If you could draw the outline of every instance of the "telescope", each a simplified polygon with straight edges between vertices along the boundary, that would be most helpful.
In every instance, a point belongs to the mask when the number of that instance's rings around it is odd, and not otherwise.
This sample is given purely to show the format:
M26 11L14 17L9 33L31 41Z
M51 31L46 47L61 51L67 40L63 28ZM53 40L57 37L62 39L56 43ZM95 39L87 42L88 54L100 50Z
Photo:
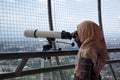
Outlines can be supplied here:
M64 39L72 39L73 37L70 32L62 31L63 32L51 31L45 31L31 30L25 30L24 35L27 37L31 37L36 38L40 37L45 38L51 38Z
M55 38L62 39L68 39L72 40L70 39L75 38L75 35L72 36L70 32L62 31L63 32L51 31L38 31L37 29L35 30L25 30L24 35L27 37L38 38L39 37L46 38L48 40L49 44L43 46L43 51L46 51L51 49L52 47L52 41L55 41ZM69 44L73 46L74 46L74 43L58 42L59 43Z

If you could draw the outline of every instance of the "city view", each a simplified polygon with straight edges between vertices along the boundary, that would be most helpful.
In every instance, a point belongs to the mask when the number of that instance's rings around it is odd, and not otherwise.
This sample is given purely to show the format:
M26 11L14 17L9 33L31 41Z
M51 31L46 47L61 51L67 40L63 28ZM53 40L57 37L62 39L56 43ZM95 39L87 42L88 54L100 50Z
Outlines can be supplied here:
M120 18L120 1L118 0L0 0L0 54L5 54L5 53L9 54L16 53L21 53L28 52L40 52L44 51L44 47L49 44L46 38L31 38L25 37L24 32L25 30L29 30L50 31L56 31L60 32L62 31L73 32L77 29L77 25L82 22L86 20L91 20L98 24L98 25L102 25L101 28L102 28L106 43L107 47L107 49L120 49ZM57 66L57 63L55 57L51 57L50 59L46 59L39 57L41 58L30 58L24 67L23 71L24 70L39 69L45 67L45 68L51 66L49 60L51 60L52 67L53 66ZM0 60L0 73L6 73L15 72L16 69L20 63L21 63L22 59L9 59L7 60ZM77 45L74 41L74 39L70 40L56 39L55 42L56 49L63 51L78 50L78 46ZM46 73L30 75L28 76L18 77L4 80L51 80L51 72ZM106 64L101 72L102 80L114 80L114 75L113 75L109 64ZM69 55L65 56L59 56L60 65L76 64L75 63L76 59L76 55L72 55L68 56ZM74 70L74 68L70 68L72 69L68 69L62 70L65 80L73 80ZM120 63L113 63L115 64L111 64L115 73L117 80L120 80ZM120 60L120 52L110 52L108 55L111 61L112 60ZM59 71L53 71L54 79L55 80L61 80L60 77L61 77ZM51 12L50 10L51 7Z

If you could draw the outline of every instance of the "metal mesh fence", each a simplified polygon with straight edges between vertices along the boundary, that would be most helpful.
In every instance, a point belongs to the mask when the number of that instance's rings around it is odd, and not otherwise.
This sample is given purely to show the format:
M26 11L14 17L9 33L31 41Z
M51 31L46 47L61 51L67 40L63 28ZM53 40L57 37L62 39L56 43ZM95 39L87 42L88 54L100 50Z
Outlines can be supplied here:
M119 5L120 2L118 0L114 1L112 1L102 0L101 6L102 10L102 17L103 27L105 38L107 43L107 47L110 48L120 48L120 41L119 43L120 36L117 35L120 35L120 28L119 30L120 24L120 15L119 17L120 13L120 3Z
M24 35L24 31L28 29L31 29L36 30L34 29L43 30L49 30L47 10L47 0L42 0L44 1L38 0L0 0L0 36L0 52L11 52L30 51L39 51L41 50L41 46L43 42L41 42L41 39L27 38Z
M26 51L30 52L33 51L42 51L43 47L43 45L47 44L46 39L42 38L26 38L24 35L24 31L28 29L32 29L34 30L36 29L44 31L49 31L48 13L47 0L0 0L0 53L5 52L22 52ZM76 25L85 20L91 20L97 23L98 25L98 19L97 0L51 0L52 4L52 9L53 27L54 31L60 31L64 30L70 32L72 32L76 30ZM111 0L101 0L102 2L102 15L103 27L104 33L108 48L118 48L120 47L119 36L120 32L119 28L120 24L119 22L120 18L119 13L120 15L120 1L116 0L115 1ZM102 76L106 79L113 79L109 70L108 72L108 66L105 66L103 73L102 71ZM64 43L59 43L58 47L63 48L70 50L72 49L71 46L68 45ZM113 65L116 71L117 77L119 77L119 73L120 73L118 65L119 65L118 63L117 65ZM118 55L116 55L115 56L113 52L110 56L112 56L111 59L117 59L115 58L116 56L118 60L119 59ZM70 80L72 79L70 76L72 76L73 72L74 71L72 71L68 78L67 76L66 78ZM72 41L68 40L62 40L63 42L67 42L68 43ZM9 62L10 64L11 66L11 62ZM67 58L65 57L64 57L65 59ZM73 62L75 60L74 58ZM69 62L67 61L66 61L67 63Z
M26 38L24 35L24 31L28 29L32 29L34 30L36 29L44 31L49 31L49 27L48 14L47 0L4 0L0 0L0 45L0 52L6 52L32 51L40 51L42 50L42 46L47 43L46 40L47 39L41 38ZM97 23L98 25L98 15L97 4L97 0L83 0L85 1L77 0L70 0L72 1L66 0L53 0L51 1L52 7L52 11L53 27L54 31L60 31L64 30L70 32L72 32L76 30L76 25L85 20L91 20ZM102 3L102 15L103 27L104 33L108 48L119 48L119 37L118 35L120 34L119 27L119 11L120 11L119 1L111 1L103 0ZM65 40L62 42L70 42ZM110 43L114 41L115 42L114 44Z
M47 31L49 30L48 17L47 4L47 0L31 0L33 1L27 0L19 0L21 1L13 0L1 0L0 3L0 35L1 33L0 40L0 52L12 52L31 51L40 51L42 50L42 46L47 43L43 38L38 39L32 38L26 38L24 35L24 31L28 29L34 29L32 30L39 29L37 30ZM97 1L93 1L91 2L72 0L74 1L60 0L55 0L53 1L52 2L52 11L53 23L54 31L61 31L63 30L71 32L76 30L76 26L82 21L88 19L92 20L96 22L97 22ZM60 45L59 47L61 47Z

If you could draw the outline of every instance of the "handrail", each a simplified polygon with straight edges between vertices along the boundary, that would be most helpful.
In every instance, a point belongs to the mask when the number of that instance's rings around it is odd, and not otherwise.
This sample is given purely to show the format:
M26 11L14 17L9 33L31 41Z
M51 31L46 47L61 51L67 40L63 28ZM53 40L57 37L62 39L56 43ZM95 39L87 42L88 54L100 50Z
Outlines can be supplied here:
M75 55L77 54L77 50L73 50L75 51L47 51L43 52L45 51L39 52L23 52L9 53L1 53L0 56L0 60L9 59L14 59L27 58L33 58L42 57L42 58L56 56L62 56Z
M33 58L42 57L46 57L59 56L65 56L72 55L76 55L78 50L70 50L72 51L68 50L70 51L48 51L34 52L18 52L14 53L16 52L12 53L0 53L0 60L9 59L14 59L27 58ZM107 53L112 52L120 52L120 49L118 48L114 49L110 49L106 50L109 52Z
M26 63L29 58L45 57L49 57L60 56L64 56L75 55L77 54L77 50L72 50L74 51L54 51L40 52L26 52L22 53L24 52L14 53L4 53L0 54L0 60L15 59L22 59L24 62L24 58L25 60L24 64ZM47 72L59 70L66 69L74 68L74 64L70 64L72 65L60 65L53 67L49 67L45 68L35 69L24 71L22 71L22 69L24 65L22 65L22 68L18 67L18 69L17 67L18 71L17 69L15 72L7 73L1 73L0 75L0 79L5 79L18 77L23 76L35 74ZM106 64L119 63L120 63L120 60L108 60ZM120 49L108 49L108 52L120 52ZM16 73L16 71L18 72L19 72L19 69L20 68L20 72L21 73L17 74Z

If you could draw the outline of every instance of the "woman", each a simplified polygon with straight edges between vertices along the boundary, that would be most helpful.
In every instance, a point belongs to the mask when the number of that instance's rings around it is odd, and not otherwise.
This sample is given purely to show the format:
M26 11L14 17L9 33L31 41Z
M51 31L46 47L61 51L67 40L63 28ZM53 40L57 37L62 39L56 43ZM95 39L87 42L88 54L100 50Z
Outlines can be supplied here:
M81 44L81 45L78 52L77 57L75 68L74 75L75 73L75 77L74 80L101 80L100 73L102 69L106 62L107 56L106 58L107 53L106 46L104 40L104 39L101 28L95 23L91 21L85 21L81 23L77 26L77 31L71 34L76 37L76 42L79 44L77 45Z

